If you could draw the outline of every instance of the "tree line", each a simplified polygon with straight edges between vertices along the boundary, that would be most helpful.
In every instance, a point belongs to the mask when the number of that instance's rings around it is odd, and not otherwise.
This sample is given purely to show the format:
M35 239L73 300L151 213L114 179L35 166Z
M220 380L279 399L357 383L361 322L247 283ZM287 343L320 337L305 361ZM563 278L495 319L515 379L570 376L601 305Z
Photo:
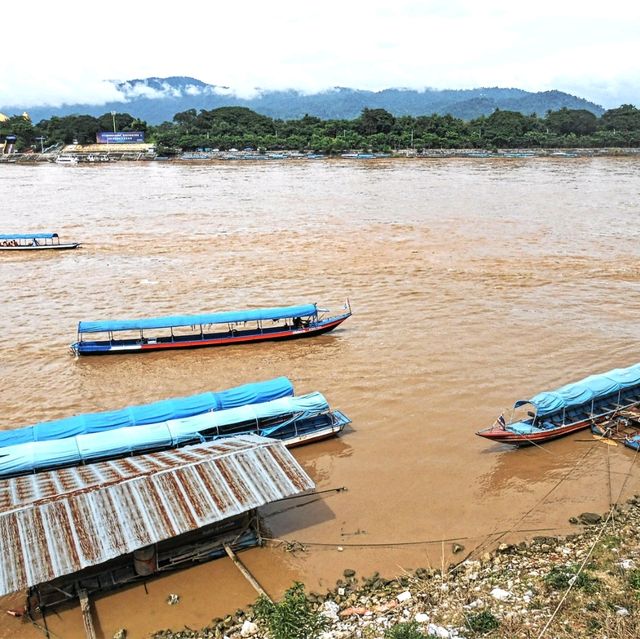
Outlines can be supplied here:
M17 151L38 151L54 145L75 143L86 144L95 143L97 132L105 131L144 131L148 142L154 143L160 153L175 153L200 149L217 149L223 151L248 148L267 151L289 150L308 151L330 154L353 150L388 152L400 149L438 149L475 148L479 149L640 147L640 110L632 105L624 105L606 111L599 117L587 110L565 108L548 112L544 117L497 109L490 115L466 121L449 115L395 116L383 109L363 109L359 117L351 120L325 120L308 115L296 120L276 119L259 114L245 107L223 107L211 110L189 110L176 114L172 121L153 126L126 113L106 113L99 117L76 115L49 118L34 125L27 117L16 115L0 123L0 141L8 135L16 136L15 147Z

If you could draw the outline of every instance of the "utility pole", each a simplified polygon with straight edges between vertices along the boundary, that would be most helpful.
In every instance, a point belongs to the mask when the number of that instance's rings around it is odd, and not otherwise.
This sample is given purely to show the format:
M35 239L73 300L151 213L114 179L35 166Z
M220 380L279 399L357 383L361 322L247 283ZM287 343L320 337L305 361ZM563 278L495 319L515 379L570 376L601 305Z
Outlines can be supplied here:
M113 124L113 132L116 133L116 121L115 119L116 111L111 111L112 118Z

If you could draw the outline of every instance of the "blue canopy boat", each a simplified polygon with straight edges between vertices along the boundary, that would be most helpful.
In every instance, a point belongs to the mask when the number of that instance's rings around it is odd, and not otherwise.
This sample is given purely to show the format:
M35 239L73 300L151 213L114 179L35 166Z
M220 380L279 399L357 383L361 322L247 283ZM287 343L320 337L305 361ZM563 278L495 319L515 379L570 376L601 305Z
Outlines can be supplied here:
M0 250L21 251L46 250L63 250L74 249L80 246L80 243L61 243L57 233L32 233L30 234L0 234Z
M606 373L590 376L580 381L566 385L554 391L541 392L530 399L515 401L512 419L507 422L502 414L491 427L478 431L477 435L499 442L513 444L518 446L543 442L605 422L624 410L630 410L640 405L640 363L627 368L612 370ZM515 411L528 408L534 408L520 418Z
M0 431L0 447L39 441L49 441L72 437L83 434L95 433L154 423L197 415L214 411L219 411L250 404L256 404L294 395L293 384L285 376L270 380L247 384L218 392L208 392L187 397L170 399L142 405L134 406L118 410L83 414L15 429Z
M5 478L22 474L158 451L235 436L253 434L282 440L288 448L333 436L343 430L350 421L341 411L332 411L323 395L316 392L296 397L284 397L268 402L243 406L155 423L82 434L61 439L28 442L0 448L0 477Z
M80 321L78 327L78 341L71 345L71 351L77 355L90 355L143 352L169 349L217 346L273 340L283 340L310 337L333 330L352 315L348 300L343 313L333 316L325 316L329 311L319 308L315 304L180 316L169 316L141 319L105 321ZM96 340L87 340L86 335L103 334L108 339Z

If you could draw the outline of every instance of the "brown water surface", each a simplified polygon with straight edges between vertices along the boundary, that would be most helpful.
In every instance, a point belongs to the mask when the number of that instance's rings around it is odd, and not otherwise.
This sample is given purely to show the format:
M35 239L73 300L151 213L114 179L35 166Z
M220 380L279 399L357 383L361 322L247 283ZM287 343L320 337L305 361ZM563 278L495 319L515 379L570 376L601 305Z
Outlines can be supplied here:
M539 448L516 450L492 444L473 435L515 400L592 374L639 362L640 160L627 158L565 159L256 162L215 164L123 163L104 166L3 166L0 171L0 232L57 231L63 240L84 242L80 250L56 254L0 254L0 298L2 302L0 428L13 428L48 419L214 390L281 375L289 376L299 394L319 390L354 422L339 438L297 449L294 454L322 490L345 485L347 490L290 510L278 503L265 511L265 524L271 537L307 543L307 552L288 553L280 546L245 551L241 557L265 589L276 597L295 579L304 580L312 591L330 588L345 568L394 575L415 567L450 563L451 538L480 553L503 530L507 540L569 531L568 517L585 510L605 512L610 502L638 491L638 475L631 450L599 444L584 432ZM180 352L79 359L67 354L78 320L110 319L313 302L338 310L349 296L355 315L337 331L313 340ZM198 627L253 600L255 593L226 558L99 598L93 611L103 638L122 627L135 639L163 627ZM48 628L64 639L85 636L77 608L47 617ZM0 637L42 637L40 631L0 615ZM180 604L171 607L164 602L169 593L180 594ZM15 596L1 602L5 608L19 600Z

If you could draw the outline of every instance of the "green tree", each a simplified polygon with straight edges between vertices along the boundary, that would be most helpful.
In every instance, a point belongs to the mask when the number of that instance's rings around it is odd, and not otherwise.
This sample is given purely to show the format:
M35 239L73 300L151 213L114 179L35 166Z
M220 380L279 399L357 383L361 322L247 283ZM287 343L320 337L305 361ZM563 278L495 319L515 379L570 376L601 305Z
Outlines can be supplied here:
M632 105L626 104L618 108L605 111L601 118L601 122L604 129L608 130L625 131L640 131L640 110Z
M0 123L0 139L4 141L7 136L17 136L14 145L16 152L22 152L30 148L35 145L35 139L39 134L39 130L35 128L29 118L21 115L14 115L7 120Z
M357 122L357 127L359 132L364 135L372 135L380 133L389 133L392 129L395 123L395 119L393 115L384 109L372 109L364 108L360 117Z
M584 109L571 109L563 108L557 111L551 111L547 113L544 123L549 130L561 134L568 134L572 133L580 136L585 135L590 135L596 131L598 122L596 116L592 113Z

